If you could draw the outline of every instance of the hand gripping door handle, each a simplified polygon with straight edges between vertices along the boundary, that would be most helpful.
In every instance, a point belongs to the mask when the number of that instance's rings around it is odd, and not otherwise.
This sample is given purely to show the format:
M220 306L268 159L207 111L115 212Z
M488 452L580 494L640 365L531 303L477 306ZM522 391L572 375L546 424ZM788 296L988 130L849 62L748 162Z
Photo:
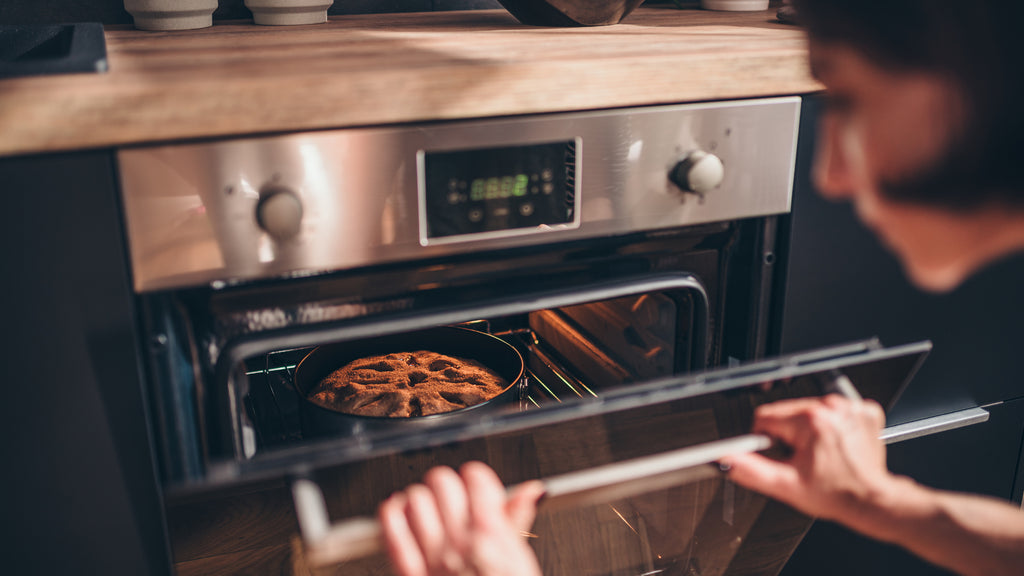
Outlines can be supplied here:
M639 458L554 476L542 480L545 490L540 504L547 508L568 508L602 503L712 477L721 473L718 466L708 466L727 456L769 449L772 443L766 435L748 434ZM291 486L295 508L308 562L313 566L323 566L360 558L383 551L382 529L375 517L351 518L332 524L329 520L322 491L313 480L301 478L293 481Z

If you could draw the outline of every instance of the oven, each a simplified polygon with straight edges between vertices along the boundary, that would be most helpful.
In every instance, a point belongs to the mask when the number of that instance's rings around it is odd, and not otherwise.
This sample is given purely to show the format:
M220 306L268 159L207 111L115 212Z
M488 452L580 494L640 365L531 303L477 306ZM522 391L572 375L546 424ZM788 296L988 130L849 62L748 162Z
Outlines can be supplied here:
M236 573L316 570L344 574L386 574L371 528L359 554L337 552L359 547L360 537L346 537L344 518L367 516L388 493L417 481L431 466L483 459L509 484L541 477L550 491L530 537L546 574L777 574L811 520L724 481L713 461L732 450L767 449L763 438L745 437L753 407L773 399L825 392L846 377L865 395L890 405L926 355L927 342L888 350L872 340L775 359L786 243L784 222L790 210L800 99L793 97L325 131L121 149L116 154L142 350L144 392L171 542L179 572L203 573L196 563L217 553L189 551L263 531L281 536L274 548L286 557L246 564L247 548L222 551ZM402 417L357 416L310 402L323 376L356 358L427 350L486 363L495 357L476 349L477 342L495 343L512 362L499 395L462 409ZM225 502L252 502L273 514L225 514Z

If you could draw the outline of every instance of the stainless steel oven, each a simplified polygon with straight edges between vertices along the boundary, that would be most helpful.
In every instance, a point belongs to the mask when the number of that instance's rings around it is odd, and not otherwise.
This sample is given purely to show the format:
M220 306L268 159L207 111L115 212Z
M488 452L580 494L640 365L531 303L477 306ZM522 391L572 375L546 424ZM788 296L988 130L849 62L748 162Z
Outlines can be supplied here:
M145 393L178 570L200 572L201 561L222 554L239 573L324 565L325 544L337 534L324 519L368 515L385 495L418 479L430 466L478 459L491 463L507 483L568 475L684 449L684 471L642 474L649 482L623 493L624 481L542 509L532 539L547 574L777 574L810 520L724 482L709 461L746 432L753 406L777 398L820 393L842 372L866 395L891 404L928 349L927 343L888 350L871 341L767 360L777 336L785 237L779 225L790 210L800 99L768 99L328 131L119 150L117 159L143 350ZM443 346L432 331L451 327L499 339L521 358L522 367L510 381L507 399L432 417L381 418L354 423L343 414L316 416L295 372L318 347L352 348L413 334L431 334L420 347ZM246 564L244 549L188 554L204 540L267 530L284 538L272 546L288 559ZM276 502L287 514L232 518L210 512L226 501ZM377 555L328 568L344 574L377 574L386 569ZM304 544L289 544L301 522Z

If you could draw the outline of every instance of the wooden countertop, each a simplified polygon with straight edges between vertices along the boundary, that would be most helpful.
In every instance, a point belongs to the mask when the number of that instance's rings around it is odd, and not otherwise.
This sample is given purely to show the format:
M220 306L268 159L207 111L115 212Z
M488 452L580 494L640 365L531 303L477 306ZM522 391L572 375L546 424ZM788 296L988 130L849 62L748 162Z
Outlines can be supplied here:
M321 26L261 27L246 21L222 23L196 31L146 32L123 28L106 29L109 72L0 80L0 156L205 138L367 125L807 93L821 88L808 74L805 39L800 29L775 22L774 11L737 13L684 10L666 7L642 7L616 26L584 28L544 28L524 26L503 10L337 16Z

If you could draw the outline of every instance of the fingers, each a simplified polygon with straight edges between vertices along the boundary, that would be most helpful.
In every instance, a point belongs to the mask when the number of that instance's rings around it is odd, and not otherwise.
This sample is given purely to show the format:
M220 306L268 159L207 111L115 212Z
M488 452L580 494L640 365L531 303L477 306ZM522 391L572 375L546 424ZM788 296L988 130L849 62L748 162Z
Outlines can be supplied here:
M465 541L465 532L469 519L469 505L467 492L462 479L454 470L446 466L440 466L429 470L424 479L426 486L432 490L436 499L444 529L448 534L455 547L461 547Z
M463 574L466 567L464 555L471 538L469 523L469 504L464 482L455 471L447 467L435 467L428 472L424 480L427 487L432 491L443 529L435 535L442 540L433 556L428 556L428 565L444 574Z
M754 431L767 434L791 446L798 446L811 441L808 432L818 433L843 427L840 422L849 419L858 419L879 430L884 426L885 420L884 412L879 404L872 400L853 402L837 394L830 394L820 398L803 398L776 402L759 406L755 412Z
M869 493L874 485L886 481L885 450L878 438L885 419L882 407L872 400L852 401L837 394L821 397L781 401L760 406L755 413L754 430L774 437L791 448L783 459L775 460L759 454L746 454L723 459L722 463L730 467L729 478L736 483L784 502L810 515L825 518L839 518L855 509L858 495Z
M430 574L461 574L465 568L462 550L467 539L468 525L468 508L465 488L461 480L451 468L439 467L430 471L424 479L425 484L415 484L384 502L380 508L380 519L388 546L388 551L398 573L404 576L426 576Z
M506 493L503 485L494 471L486 465L480 462L468 462L461 467L460 471L468 494L470 519L471 524L475 527L486 530L501 530L503 517L499 512L505 510L506 502Z
M505 509L510 521L519 532L529 531L535 519L538 500L545 494L545 488L542 482L535 480L517 485L509 494Z
M423 484L416 484L409 487L406 491L408 502L406 511L411 530L417 540L424 559L429 570L434 572L445 562L446 533L437 501L433 492Z
M820 401L812 399L797 399L777 402L760 406L755 410L752 432L767 435L784 445L797 450L812 440L808 436L808 430L812 429L812 423L814 412L820 408Z
M770 497L785 501L789 495L794 494L799 483L799 476L792 466L787 465L756 453L734 455L720 462L729 468L728 473L729 479L739 485L756 490Z
M822 402L831 409L846 413L853 417L861 418L866 422L876 427L881 428L885 426L885 414L884 410L878 402L870 399L865 399L859 402L851 402L844 398L833 393L822 398Z
M404 493L398 493L387 500L379 507L379 518L385 538L388 553L398 574L405 576L428 576L427 567L418 542L409 525L406 514L407 499Z
M477 568L484 565L490 566L522 539L520 533L532 525L537 501L544 492L543 484L538 481L524 483L508 496L501 481L491 468L481 462L470 462L461 467L459 473L447 467L435 467L425 475L423 484L416 484L391 497L380 506L379 516L390 556L397 573L403 576L428 576L434 574L459 574L480 572Z

